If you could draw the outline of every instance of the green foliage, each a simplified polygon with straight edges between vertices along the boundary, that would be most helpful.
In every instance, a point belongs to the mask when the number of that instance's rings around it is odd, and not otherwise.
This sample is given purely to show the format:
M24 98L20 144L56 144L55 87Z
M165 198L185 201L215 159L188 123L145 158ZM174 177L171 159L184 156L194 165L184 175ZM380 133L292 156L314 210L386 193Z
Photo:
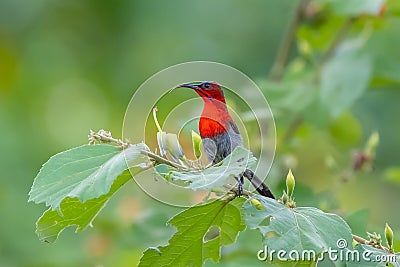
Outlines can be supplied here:
M200 189L210 190L223 185L226 184L229 178L236 177L242 173L243 173L246 168L250 168L254 166L256 160L249 151L241 147L236 147L234 151L227 157L223 160L222 164L212 166L204 170L194 171L171 171L169 174L169 178L172 180L178 180L185 181L190 183L186 186L195 190Z
M83 202L88 200L97 198L109 192L114 181L122 172L128 168L127 164L141 157L142 159L141 150L147 150L147 146L143 144L133 145L123 151L118 147L101 143L100 145L86 145L60 153L52 157L43 166L35 179L29 195L29 200L39 204L44 202L54 210L60 208L60 204L63 199L70 198L77 198Z
M364 55L358 55L356 49L351 49L350 51L343 52L336 56L330 61L327 63L322 72L321 83L321 103L328 109L332 116L336 117L342 113L346 109L352 105L354 101L358 99L364 92L368 86L372 71L372 64L370 59Z
M260 81L260 86L264 89L266 94L268 94L268 100L271 104L274 111L274 116L282 117L285 114L296 114L303 111L313 103L315 102L318 97L318 91L316 86L312 84L313 77L309 73L305 73L298 78L293 80L289 79L278 83L266 80Z
M169 222L173 226L177 227L177 231L169 241L167 246L155 248L149 248L142 256L139 266L201 266L206 259L211 259L218 263L220 256L220 247L234 243L239 232L245 230L245 225L242 216L241 209L244 199L240 198L232 200L217 200L201 206L195 206L186 210L172 218Z
M260 196L255 196L251 199L257 199L265 207L261 211L248 200L244 205L244 212L247 225L253 229L259 229L263 237L264 243L267 247L277 251L283 249L289 256L290 251L295 250L301 255L306 250L314 251L316 256L330 248L336 248L338 240L343 239L350 245L352 241L351 230L344 220L337 215L325 213L315 208L308 207L294 208L289 208L274 200Z
M169 223L177 228L177 232L170 238L168 246L146 249L140 261L140 266L162 266L167 265L188 266L202 266L205 260L211 259L215 262L219 262L221 247L234 243L240 231L244 230L247 226L252 229L258 229L263 237L263 245L275 251L285 251L289 257L298 257L295 262L280 263L275 259L268 259L279 266L314 266L319 256L335 247L350 251L346 245L352 243L351 230L342 218L333 214L325 213L318 209L309 207L297 207L292 196L296 181L290 170L286 178L287 193L283 202L257 195L250 198L246 201L229 191L223 198L207 204L191 207L172 218ZM148 149L143 143L135 145L128 145L121 151L119 147L108 145L86 145L57 154L44 164L33 185L30 197L38 202L46 202L50 207L37 222L37 233L41 241L54 242L66 227L76 226L76 232L81 231L90 226L97 215L119 188L129 180L131 176L141 172L146 161L141 152ZM172 170L166 163L156 166L157 171L172 179L178 179L191 182L189 187L193 189L202 188L211 189L225 184L230 176L238 176L247 168L254 164L255 159L248 150L238 147L220 164L201 171ZM60 199L61 204L53 208L54 203L47 201L39 192L41 187L46 194L54 181L53 176L62 182L71 177L76 183L66 183L66 189L75 186L82 189L93 187L99 182L112 181L112 185L105 194L96 195L100 190L75 190L76 197L66 194ZM373 245L381 248L377 253L372 249L370 254L374 257L388 254L376 237ZM390 254L393 252L393 231L387 227L385 231ZM121 142L102 130L107 134L106 138ZM103 137L100 132L94 135L101 141ZM150 154L147 155L157 160L159 156ZM346 244L344 247L339 247L340 240ZM77 186L77 180L81 181L82 187ZM311 258L303 258L299 255L307 255ZM371 249L360 246L356 249ZM50 194L48 199L56 198ZM222 182L217 180L223 177ZM293 256L293 250L297 253ZM46 182L51 184L46 186Z
M381 21L383 23L383 27L375 31L362 49L364 53L369 54L373 60L373 71L372 88L398 88L398 84L400 83L400 76L398 75L400 71L400 67L397 63L394 51L397 51L400 40L400 36L396 33L400 25L400 13L395 17L388 17ZM394 3L398 4L398 1L390 0L387 4ZM388 12L393 12L393 9L388 9Z
M46 206L51 206L38 220L36 231L41 241L54 242L62 230L69 226L77 225L76 231L81 231L91 224L99 212L115 192L131 178L131 174L136 174L142 171L141 163L131 164L141 158L143 162L145 160L140 151L149 149L143 144L131 145L122 151L119 147L106 144L86 145L65 151L52 157L43 166L36 178L32 187L29 200L38 203L46 202ZM126 171L130 165L130 172Z
M40 240L51 243L55 241L63 230L67 227L76 225L76 232L79 232L85 229L86 227L91 226L93 221L97 215L106 204L112 195L124 184L131 178L131 174L129 172L125 172L116 179L108 193L97 198L88 200L83 203L77 198L68 198L63 199L60 205L59 211L49 208L39 219L36 224L36 232Z

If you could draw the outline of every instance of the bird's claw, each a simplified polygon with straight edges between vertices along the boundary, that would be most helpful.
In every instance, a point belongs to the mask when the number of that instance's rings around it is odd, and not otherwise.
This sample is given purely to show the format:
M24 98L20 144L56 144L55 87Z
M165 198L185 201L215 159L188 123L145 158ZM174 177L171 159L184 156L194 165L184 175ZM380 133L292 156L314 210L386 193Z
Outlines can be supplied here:
M239 179L238 186L238 195L239 197L242 196L243 192L243 185Z
M237 179L238 183L238 195L239 197L242 196L243 192L243 184L244 182L243 175L242 175Z

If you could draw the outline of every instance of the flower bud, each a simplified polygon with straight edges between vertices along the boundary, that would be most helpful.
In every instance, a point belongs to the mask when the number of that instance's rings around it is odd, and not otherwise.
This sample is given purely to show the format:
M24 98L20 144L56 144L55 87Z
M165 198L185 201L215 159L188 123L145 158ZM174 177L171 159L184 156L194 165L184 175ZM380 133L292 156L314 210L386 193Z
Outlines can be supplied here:
M282 199L282 203L285 204L288 202L289 198L286 192L284 190L283 192Z
M201 156L202 152L202 140L199 134L192 130L192 141L194 153L195 156L198 160Z
M389 225L386 222L385 231L385 235L388 247L392 250L393 246L393 232Z
M253 197L250 201L252 205L253 205L259 210L263 210L264 208L260 201L254 198Z
M176 134L168 133L166 135L166 144L168 151L174 159L175 161L179 162L179 158L183 158L184 154L182 149L179 143L178 138Z
M293 197L292 196L295 186L295 179L293 175L291 170L290 169L287 175L286 182L287 190L287 194L289 197Z
M380 137L378 132L375 132L371 134L367 142L365 149L365 153L370 156L374 157L376 151L377 145L378 147Z
M167 152L166 136L167 136L166 132L157 132L157 140L161 156L165 156Z

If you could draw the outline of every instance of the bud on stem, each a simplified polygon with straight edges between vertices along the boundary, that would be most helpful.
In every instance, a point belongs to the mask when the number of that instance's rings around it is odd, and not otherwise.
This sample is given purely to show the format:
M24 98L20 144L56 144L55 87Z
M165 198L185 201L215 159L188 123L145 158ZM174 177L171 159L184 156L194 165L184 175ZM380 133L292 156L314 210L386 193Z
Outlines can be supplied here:
M166 135L167 135L166 132L157 132L157 140L161 156L165 156L167 152Z
M250 201L252 205L253 205L257 208L256 209L260 210L264 210L264 208L260 201L254 198L253 197Z
M192 130L192 141L194 153L195 156L198 160L201 156L202 152L201 153L202 147L202 140L199 134Z
M389 225L386 222L385 231L385 235L388 247L391 253L392 251L393 253L393 232Z
M295 179L293 175L291 170L290 169L287 175L286 181L287 191L287 195L291 198L293 194L295 186Z
M368 156L374 157L376 152L376 149L379 143L379 133L377 132L373 132L369 138L365 147L365 154L370 155Z
M287 205L285 204L288 202L289 198L286 192L284 190L283 192L282 200L283 204Z
M176 134L168 133L166 135L166 145L169 152L176 162L179 162L179 159L181 159L185 156L184 155L183 151L179 143L178 138Z

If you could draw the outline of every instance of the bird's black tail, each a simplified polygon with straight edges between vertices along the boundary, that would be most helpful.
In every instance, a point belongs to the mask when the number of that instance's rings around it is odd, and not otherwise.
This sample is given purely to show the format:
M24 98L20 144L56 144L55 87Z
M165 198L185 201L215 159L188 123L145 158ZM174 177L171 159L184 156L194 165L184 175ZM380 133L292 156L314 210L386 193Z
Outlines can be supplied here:
M256 189L259 194L266 197L270 198L275 199L274 195L273 194L267 185L260 180L255 174L254 172L247 168L243 174L252 184Z

